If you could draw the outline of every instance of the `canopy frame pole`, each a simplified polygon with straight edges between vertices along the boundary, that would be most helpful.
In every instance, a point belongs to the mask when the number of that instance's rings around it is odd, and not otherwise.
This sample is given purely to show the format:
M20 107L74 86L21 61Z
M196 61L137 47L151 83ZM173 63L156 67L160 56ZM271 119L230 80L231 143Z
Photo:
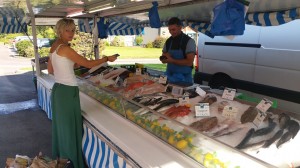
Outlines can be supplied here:
M93 32L94 40L95 40L94 43L94 51L95 59L99 59L99 46L98 33L96 34L94 34L94 31L91 32ZM93 24L94 26L93 30L95 29L99 30L98 29L97 24L97 15L94 15L93 22L95 23ZM98 32L97 30L96 32Z
M27 6L31 19L32 30L33 40L34 50L35 60L36 72L36 76L40 76L41 73L40 68L39 57L37 43L36 26L35 22L35 18L32 8L32 4L31 6L30 0L26 0Z

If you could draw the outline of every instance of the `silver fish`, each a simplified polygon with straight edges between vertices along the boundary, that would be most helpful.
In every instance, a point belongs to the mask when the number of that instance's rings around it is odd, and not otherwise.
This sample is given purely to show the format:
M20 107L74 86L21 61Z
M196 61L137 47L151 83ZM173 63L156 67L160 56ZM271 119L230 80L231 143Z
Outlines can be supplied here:
M267 148L273 143L280 138L283 134L284 130L282 129L280 130L279 130L272 136L274 137L269 138L271 139L266 140L264 145L261 147L266 148Z
M241 147L243 148L240 149L245 150L256 150L260 148L265 144L265 140L261 141L255 143L247 144Z
M279 125L280 129L285 129L287 126L287 124L290 119L290 118L287 114L283 113L282 112L279 116Z
M227 135L230 135L243 129L242 127L238 128L232 129L227 128L219 131L213 134L213 137L219 137Z
M299 130L299 123L297 121L293 120L289 120L288 125L287 123L287 128L289 132L293 135L292 138L293 139L297 134Z
M254 132L253 137L265 135L273 131L276 126L276 124L270 117L268 120L268 126L264 128L259 129Z
M292 138L293 134L290 132L285 132L287 133L284 133L276 144L277 149L278 148L283 144L286 142L287 142Z
M242 149L244 145L246 145L251 138L253 134L255 131L254 127L253 129L252 127L247 133L245 137L243 139L235 148L240 149Z

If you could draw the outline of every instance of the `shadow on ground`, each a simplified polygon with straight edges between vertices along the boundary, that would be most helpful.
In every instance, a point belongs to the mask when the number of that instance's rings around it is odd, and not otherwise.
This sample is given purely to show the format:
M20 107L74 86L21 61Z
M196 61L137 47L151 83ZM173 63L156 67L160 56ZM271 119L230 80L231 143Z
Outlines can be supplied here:
M2 76L0 76L0 107L13 108L13 107L9 105L18 106L18 102L21 104L27 101L31 101L33 105L26 107L23 109L19 107L16 111L10 109L5 111L12 111L9 113L2 113L0 108L0 166L4 166L6 161L6 157L10 157L14 158L16 154L25 155L31 157L35 157L40 151L47 156L51 156L51 120L48 119L46 114L37 104L37 95L34 83L33 78L32 72L26 72L26 73ZM6 108L2 108L2 110Z

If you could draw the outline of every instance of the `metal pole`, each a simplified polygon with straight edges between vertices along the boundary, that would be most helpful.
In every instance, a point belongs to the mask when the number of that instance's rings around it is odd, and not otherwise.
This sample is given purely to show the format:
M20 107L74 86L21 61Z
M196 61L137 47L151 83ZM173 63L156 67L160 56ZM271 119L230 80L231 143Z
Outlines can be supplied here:
M93 33L94 43L94 51L95 59L99 59L99 44L98 35L97 19L97 15L94 15L94 26L93 31L94 29ZM95 33L96 31L97 33Z
M32 27L33 42L34 48L35 60L36 72L36 76L40 76L41 72L40 70L39 57L37 44L36 27L35 22L35 18L32 8L32 4L31 6L30 0L26 0L28 10L30 14Z

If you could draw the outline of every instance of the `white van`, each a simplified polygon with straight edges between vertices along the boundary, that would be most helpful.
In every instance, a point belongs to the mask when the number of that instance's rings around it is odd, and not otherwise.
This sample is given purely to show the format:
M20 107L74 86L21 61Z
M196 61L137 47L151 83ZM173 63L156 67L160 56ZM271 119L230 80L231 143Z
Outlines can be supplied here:
M296 110L300 110L300 28L300 20L296 20L279 26L263 27L247 25L243 36L227 37L218 36L213 39L201 33L198 38L198 72L196 72L194 79L196 83L207 82L213 88L218 88L221 86L235 88L245 90L250 92L253 96L264 97L268 96L272 99L278 99L278 107L283 109ZM260 95L254 95L251 93L256 93Z

